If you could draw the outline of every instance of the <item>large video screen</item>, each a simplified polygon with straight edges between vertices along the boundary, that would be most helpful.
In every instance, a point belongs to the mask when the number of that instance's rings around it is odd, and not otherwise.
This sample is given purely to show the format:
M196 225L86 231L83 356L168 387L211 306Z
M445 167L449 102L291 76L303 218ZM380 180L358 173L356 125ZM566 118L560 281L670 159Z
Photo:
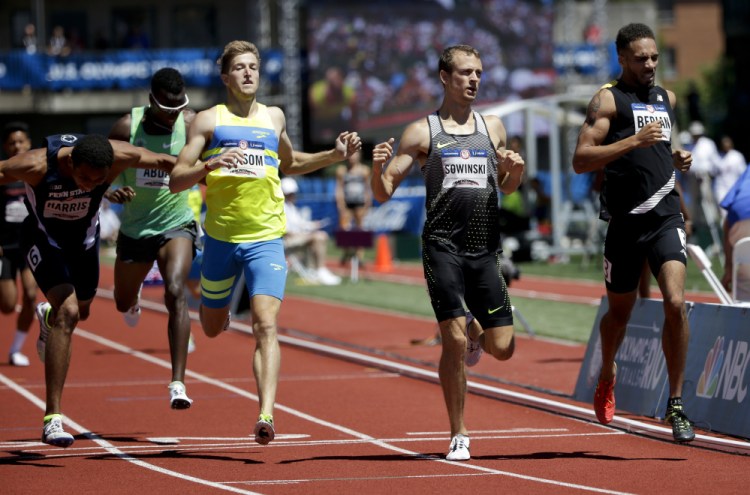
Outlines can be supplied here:
M441 102L443 91L438 76L438 60L443 49L454 44L467 44L477 48L482 58L484 72L476 105L487 104L552 94L555 76L553 66L553 9L551 0L411 0L347 1L309 0L307 4L306 31L309 85L307 94L309 107L308 136L314 145L329 144L342 130L356 130L367 140L373 142L400 135L403 125L437 109Z

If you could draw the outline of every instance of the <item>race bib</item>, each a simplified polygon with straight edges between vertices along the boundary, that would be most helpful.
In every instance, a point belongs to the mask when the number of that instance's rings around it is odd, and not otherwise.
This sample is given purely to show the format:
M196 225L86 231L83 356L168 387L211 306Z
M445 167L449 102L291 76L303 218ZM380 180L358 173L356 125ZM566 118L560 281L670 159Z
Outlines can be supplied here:
M464 149L460 150L452 149L441 151L441 156L444 175L443 184L443 188L447 189L454 188L479 188L484 189L487 185L488 154L486 150L476 150Z
M250 142L242 140L238 144L239 148L242 149L244 157L243 163L236 168L230 169L223 167L219 169L221 175L240 176L256 179L265 178L266 176L265 159L265 145L261 142Z
M89 210L91 199L90 197L76 197L63 200L49 200L45 202L43 217L48 218L70 221L85 218Z
M154 169L136 169L136 185L140 187L159 189L164 189L169 187L169 174L165 171Z
M633 113L636 135L643 127L652 122L657 121L661 121L662 137L662 141L671 142L671 133L672 127L669 115L664 104L655 104L633 103L631 105Z

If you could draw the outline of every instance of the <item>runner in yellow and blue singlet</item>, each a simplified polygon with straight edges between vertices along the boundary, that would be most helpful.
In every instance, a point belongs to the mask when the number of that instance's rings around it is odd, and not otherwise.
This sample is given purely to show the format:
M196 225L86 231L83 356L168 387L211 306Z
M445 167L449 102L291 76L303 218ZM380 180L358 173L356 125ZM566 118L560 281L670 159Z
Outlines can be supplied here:
M357 133L341 132L333 149L312 154L294 150L286 130L286 120L281 108L265 106L256 100L260 79L260 54L255 44L237 39L227 44L218 62L222 81L227 91L227 102L198 113L190 127L188 138L170 178L170 191L183 191L202 181L206 182L206 230L201 277L201 297L200 316L204 334L214 338L229 326L230 306L237 279L243 272L250 297L250 309L256 345L253 362L253 369L258 388L260 414L253 430L256 442L264 445L273 440L275 434L273 412L280 365L280 350L277 335L277 318L284 292L287 270L282 241L286 226L279 172L291 175L305 174L346 159L362 147Z

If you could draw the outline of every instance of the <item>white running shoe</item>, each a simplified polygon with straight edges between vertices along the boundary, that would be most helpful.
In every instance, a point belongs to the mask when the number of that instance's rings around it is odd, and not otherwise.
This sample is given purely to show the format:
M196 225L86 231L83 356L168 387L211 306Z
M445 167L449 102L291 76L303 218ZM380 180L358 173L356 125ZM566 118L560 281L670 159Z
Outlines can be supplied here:
M446 460L453 461L464 461L470 459L470 440L468 436L461 434L457 434L452 438L448 454L446 456Z
M138 303L130 308L127 312L123 313L123 317L126 324L130 327L134 327L138 324L141 314L141 309Z
M45 422L41 439L43 443L59 447L66 448L73 444L74 438L72 435L64 431L62 424L62 416L58 414L54 416Z
M38 303L35 309L35 312L40 324L40 334L37 343L37 352L40 359L43 363L45 360L45 355L46 343L50 330L51 330L47 322L47 317L52 308L50 303L46 302Z
M273 417L267 414L261 414L254 428L255 441L262 445L266 445L274 439L275 433Z
M20 352L15 352L10 354L9 359L9 364L13 366L22 367L26 367L30 365L30 361L29 361L28 357Z
M170 395L170 405L172 409L187 409L191 407L193 401L186 394L186 389L183 383L179 381L174 381L169 384L168 387Z
M469 331L470 326L474 319L473 315L467 311L466 316L466 324L465 331L467 339L467 347L465 357L465 362L466 366L471 367L475 366L479 361L483 353L483 350L479 341L475 341L471 339Z
M325 267L319 267L315 273L315 275L319 283L323 285L328 285L332 286L341 284L342 279Z

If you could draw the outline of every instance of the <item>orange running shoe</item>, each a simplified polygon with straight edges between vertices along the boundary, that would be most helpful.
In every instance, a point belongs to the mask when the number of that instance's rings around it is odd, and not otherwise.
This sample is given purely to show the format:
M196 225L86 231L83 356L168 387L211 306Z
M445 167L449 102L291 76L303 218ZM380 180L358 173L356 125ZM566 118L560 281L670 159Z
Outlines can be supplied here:
M613 420L615 413L615 402L614 389L616 381L616 376L611 381L599 380L594 396L594 410L597 418L601 424L608 424Z

